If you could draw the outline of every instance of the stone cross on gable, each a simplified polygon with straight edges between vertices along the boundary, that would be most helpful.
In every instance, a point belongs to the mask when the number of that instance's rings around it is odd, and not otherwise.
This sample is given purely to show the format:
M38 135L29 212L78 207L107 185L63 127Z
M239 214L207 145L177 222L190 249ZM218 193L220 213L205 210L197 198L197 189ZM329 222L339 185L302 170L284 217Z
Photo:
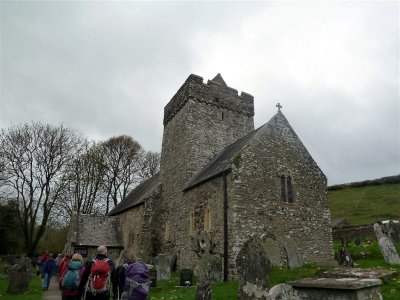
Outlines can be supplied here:
M282 105L279 103L278 102L276 106L278 109L278 111L281 111Z

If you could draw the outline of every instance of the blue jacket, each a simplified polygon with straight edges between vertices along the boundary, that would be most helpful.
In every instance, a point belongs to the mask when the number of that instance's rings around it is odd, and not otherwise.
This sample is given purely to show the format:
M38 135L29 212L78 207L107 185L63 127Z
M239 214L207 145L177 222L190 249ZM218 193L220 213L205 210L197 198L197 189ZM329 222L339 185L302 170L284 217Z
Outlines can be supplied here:
M53 275L57 273L57 265L55 259L51 258L50 258L45 261L45 262L42 266L41 274L42 273L44 275L46 273Z

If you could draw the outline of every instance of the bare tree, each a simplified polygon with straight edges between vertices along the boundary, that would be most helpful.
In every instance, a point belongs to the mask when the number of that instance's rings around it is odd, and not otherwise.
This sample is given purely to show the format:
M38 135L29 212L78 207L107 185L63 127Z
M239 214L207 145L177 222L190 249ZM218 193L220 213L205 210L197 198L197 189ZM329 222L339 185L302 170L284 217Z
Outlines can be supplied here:
M85 141L81 154L74 159L67 167L65 177L67 187L61 196L62 199L59 204L64 219L68 221L73 211L80 213L87 214L94 213L101 213L101 206L104 202L105 195L103 186L104 186L105 173L106 169L103 160L102 148L97 143Z
M140 176L143 180L144 179L150 178L160 171L160 153L150 151L143 154L141 162L142 164L140 172Z
M44 232L51 213L61 194L66 187L65 168L73 159L81 143L81 138L77 133L61 125L57 127L38 123L31 123L0 130L0 157L2 157L2 164L0 194L10 192L18 202L19 220L23 233L26 251L28 255L32 254Z
M135 185L140 181L139 171L141 167L140 158L143 151L141 145L130 136L121 135L123 136L113 137L100 144L101 145L103 156L103 162L106 168L105 175L105 179L104 183L106 192L106 213L108 213L112 207L116 206L127 194L130 188Z

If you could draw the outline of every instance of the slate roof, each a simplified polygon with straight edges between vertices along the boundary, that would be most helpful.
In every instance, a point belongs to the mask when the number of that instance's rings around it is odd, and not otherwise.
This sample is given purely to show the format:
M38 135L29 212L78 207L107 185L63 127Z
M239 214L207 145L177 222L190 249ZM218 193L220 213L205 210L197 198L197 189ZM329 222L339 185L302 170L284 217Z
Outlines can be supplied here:
M231 161L243 148L256 134L263 127L268 125L271 121L269 122L255 130L254 130L242 138L238 140L224 149L218 154L198 173L189 181L184 189L186 191L191 189L205 182L217 177L221 176L222 174L231 170Z
M160 174L158 173L140 184L133 190L113 209L107 214L110 216L114 216L119 214L129 209L139 205L143 204L146 197L152 193L161 183L160 178Z

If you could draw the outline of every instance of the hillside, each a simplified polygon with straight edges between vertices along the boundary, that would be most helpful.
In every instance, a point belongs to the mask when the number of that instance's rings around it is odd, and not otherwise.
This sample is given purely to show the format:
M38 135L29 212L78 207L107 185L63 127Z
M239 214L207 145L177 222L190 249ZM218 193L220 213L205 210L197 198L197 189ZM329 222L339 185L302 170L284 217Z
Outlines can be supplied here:
M332 219L339 218L345 218L352 224L367 224L382 220L395 219L400 220L400 183L382 183L378 185L374 184L370 185L366 185L359 187L344 186L334 189L329 188L328 196Z

